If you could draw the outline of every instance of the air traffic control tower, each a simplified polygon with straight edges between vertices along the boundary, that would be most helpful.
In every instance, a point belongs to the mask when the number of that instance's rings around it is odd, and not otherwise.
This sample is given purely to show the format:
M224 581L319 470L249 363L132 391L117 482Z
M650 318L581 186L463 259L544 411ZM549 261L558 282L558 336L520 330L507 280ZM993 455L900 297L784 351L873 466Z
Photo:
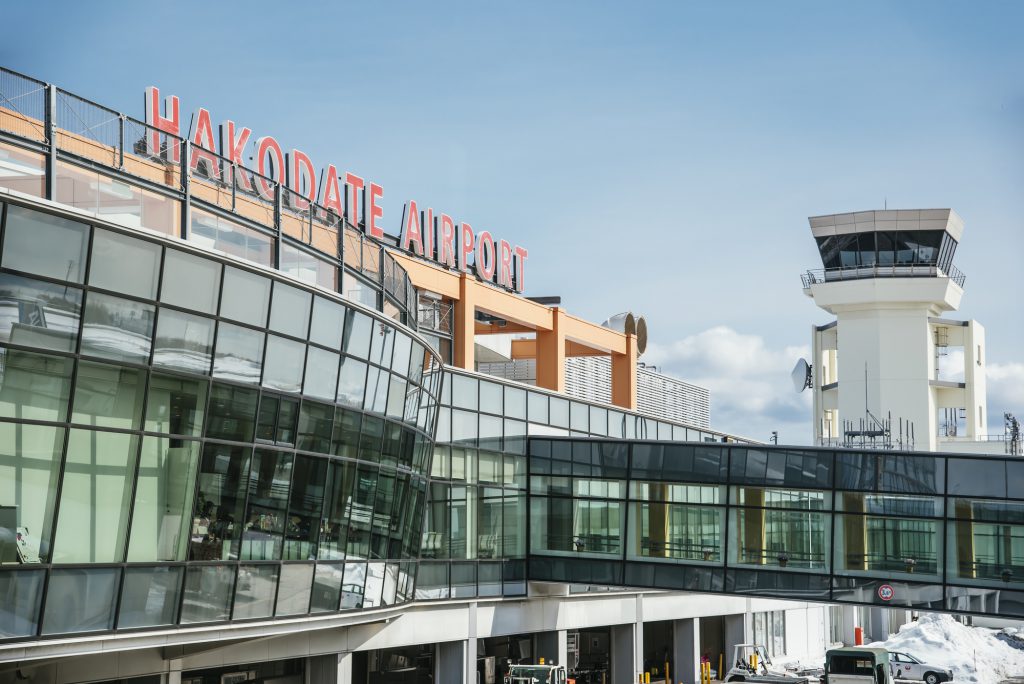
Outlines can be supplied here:
M963 229L963 219L952 209L870 211L811 217L809 221L824 267L802 275L804 292L820 307L836 317L833 322L812 328L813 357L808 365L799 363L793 381L813 389L815 443L900 449L964 451L988 450L984 441L986 410L984 328L976 322L949 319L949 314L957 310L963 294L964 276L952 263ZM963 372L957 360L962 349Z

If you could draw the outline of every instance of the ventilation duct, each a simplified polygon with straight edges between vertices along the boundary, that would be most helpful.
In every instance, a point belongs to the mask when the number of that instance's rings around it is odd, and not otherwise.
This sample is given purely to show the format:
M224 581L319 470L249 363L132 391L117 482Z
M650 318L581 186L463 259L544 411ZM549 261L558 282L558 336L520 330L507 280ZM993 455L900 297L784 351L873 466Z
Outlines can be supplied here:
M630 312L624 312L613 316L602 323L603 326L626 334L632 334L636 336L637 340L637 348L638 356L642 355L645 351L648 337L646 322L642 316L637 316Z

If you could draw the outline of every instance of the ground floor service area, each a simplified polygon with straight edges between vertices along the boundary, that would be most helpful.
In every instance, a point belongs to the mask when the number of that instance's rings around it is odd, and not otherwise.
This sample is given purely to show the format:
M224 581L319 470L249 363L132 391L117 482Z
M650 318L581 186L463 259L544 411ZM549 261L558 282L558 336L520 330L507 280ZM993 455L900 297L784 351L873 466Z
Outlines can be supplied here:
M571 594L566 584L532 587L532 599L425 603L355 616L330 616L315 627L308 618L291 624L256 622L201 633L127 634L66 643L56 641L26 646L20 660L8 662L0 671L0 683L68 684L72 682L123 682L133 684L440 684L501 684L510 664L558 664L581 684L631 684L648 672L652 681L695 682L703 654L717 667L720 659L727 664L733 645L764 639L757 626L773 622L761 615L781 615L786 628L776 652L798 657L824 653L831 635L829 607L795 602L662 592L611 592Z

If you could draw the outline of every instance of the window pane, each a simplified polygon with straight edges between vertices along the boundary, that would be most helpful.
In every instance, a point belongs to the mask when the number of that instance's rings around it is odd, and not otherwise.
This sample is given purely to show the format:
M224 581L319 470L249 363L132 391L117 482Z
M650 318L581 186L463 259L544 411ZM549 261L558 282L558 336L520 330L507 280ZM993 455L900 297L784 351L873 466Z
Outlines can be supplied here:
M170 625L175 624L184 567L130 567L125 570L118 621L118 629Z
M224 271L223 291L221 301L221 316L259 327L266 327L271 280L251 272L227 266Z
M93 569L55 569L51 571L48 586L42 633L49 634L109 630L113 627L115 597L120 571L114 567Z
M143 439L131 527L131 533L127 561L132 562L185 560L189 539L196 472L199 455L199 443L161 437L147 436Z
M275 614L281 616L305 614L309 611L311 588L314 569L313 564L291 564L282 566Z
M207 381L195 380L156 373L152 373L150 380L146 412L145 431L199 437L202 433L203 418L206 408Z
M306 345L301 343L272 335L268 335L263 385L275 389L291 392L300 392L303 373L305 351Z
M70 432L57 521L57 531L54 546L54 563L113 563L122 561L126 539L131 488L137 456L138 440L134 435L75 429Z
M152 341L155 310L154 306L91 291L86 301L81 353L119 361L148 363Z
M330 450L334 413L334 406L306 400L302 405L299 422L297 448L306 451L313 451L329 455Z
M169 367L206 375L210 368L214 325L211 319L163 308L159 313L153 365Z
M311 293L276 281L274 287L270 320L270 329L291 336L305 339L307 335L311 297Z
M234 607L232 619L240 619L268 617L272 614L277 583L278 565L243 565L239 567Z
M141 417L145 375L144 371L111 365L81 361L78 367L72 417L72 422L93 426L126 429L138 429Z
M287 521L285 527L285 560L316 560L328 461L324 459L298 455L295 459L294 477L291 488Z
M224 621L229 618L235 575L235 566L206 566L189 566L186 573L185 593L182 607L181 624L187 624L207 622Z
M188 240L208 248L218 250L237 257L265 265L271 265L272 239L269 235L211 213L203 211L193 206L190 213L191 222Z
M63 422L66 418L69 399L73 361L67 358L43 355L11 349L0 348L0 416L6 417Z
M467 377L460 375L451 375L452 406L470 409L476 409L478 404L478 381L474 378Z
M240 382L259 384L263 360L264 333L227 323L221 322L218 327L217 343L213 371L214 377Z
M246 442L252 442L255 424L257 404L259 394L257 390L214 384L208 409L207 428L207 437Z
M157 281L160 265L161 249L159 245L101 229L96 229L93 240L90 270L90 286L97 287L147 299L155 299L157 292Z
M198 484L198 492L192 524L190 556L191 560L221 560L234 559L238 557L251 450L247 448L207 443L203 451Z
M173 249L167 249L165 258L161 292L161 301L184 308L209 314L215 313L220 287L220 264L214 261Z
M348 519L351 513L351 499L356 469L353 463L336 461L331 463L327 480L326 503L320 528L319 559L342 560L345 556L346 535L348 528Z
M358 408L362 408L366 386L367 364L361 361L347 357L342 359L337 392L337 402L344 405Z
M363 607L363 596L366 579L366 563L347 563L345 566L345 571L342 589L342 593L341 610L358 609Z
M88 241L89 226L76 222L13 205L8 205L2 262L3 267L19 270L70 282L83 283L84 267Z
M14 275L0 273L0 341L8 342L37 349L50 349L69 352L75 351L76 341L81 313L82 293L78 289Z
M310 329L310 341L335 349L340 349L346 309L342 304L320 297L315 297L313 307L313 314Z
M412 341L410 337L396 331L395 333L396 337L391 366L392 370L404 376L408 375L409 363Z
M308 350L308 355L303 394L333 401L336 395L336 387L339 363L339 355L319 348L310 346Z
M3 598L3 608L0 612L0 637L4 638L13 637L34 636L37 630L44 575L43 571L0 572L0 594Z
M261 449L256 449L253 455L248 487L248 498L242 544L241 558L247 560L275 560L281 558L282 540L287 507L287 499L292 466L292 454Z
M49 561L49 540L52 533L53 517L65 430L61 428L23 424L0 423L0 563L36 563Z
M310 612L316 613L323 612L332 612L338 610L341 593L341 587L344 574L344 566L340 564L317 564L315 572L313 590L310 608Z
M369 316L353 309L347 309L346 320L343 338L343 350L347 353L363 359L368 358L369 352L371 329L373 321Z

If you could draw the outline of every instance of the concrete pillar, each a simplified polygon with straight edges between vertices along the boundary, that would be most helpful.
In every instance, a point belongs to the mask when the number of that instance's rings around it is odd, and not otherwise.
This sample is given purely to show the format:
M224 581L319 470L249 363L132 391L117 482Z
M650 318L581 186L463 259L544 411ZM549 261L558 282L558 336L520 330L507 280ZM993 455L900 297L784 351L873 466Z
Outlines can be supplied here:
M467 679L465 669L467 654L467 641L441 642L436 645L435 668L435 681L454 684L475 684L475 676L471 679Z
M551 311L552 319L552 327L551 331L538 330L536 334L536 386L558 392L565 392L565 312L558 307L553 307Z
M182 670L183 662L179 659L173 659L169 661L169 669L164 679L167 684L181 684L182 678Z
M632 334L627 334L626 354L612 354L611 361L611 404L630 410L637 410L637 361L638 357L636 336Z
M868 607L869 621L869 625L865 632L865 642L884 641L889 637L889 618L887 609L880 607Z
M353 654L348 653L311 656L306 659L305 678L305 684L353 684L352 667Z
M691 618L673 621L672 661L673 667L671 675L674 682L683 682L687 684L695 684L699 681L700 645L700 618Z
M547 663L564 664L568 667L572 666L568 662L567 633L566 629L535 634L533 660L539 663L539 658L543 657Z
M632 684L638 681L637 677L640 672L636 649L636 624L627 624L625 625L615 625L610 628L610 652L611 680L609 684Z
M749 643L750 639L747 638L748 631L746 621L746 613L724 616L725 648L724 669L727 671L733 664L734 647L739 644Z
M454 341L453 358L453 365L471 371L475 370L475 283L470 281L470 276L464 273L460 275L459 288L459 298L455 303L453 337Z

